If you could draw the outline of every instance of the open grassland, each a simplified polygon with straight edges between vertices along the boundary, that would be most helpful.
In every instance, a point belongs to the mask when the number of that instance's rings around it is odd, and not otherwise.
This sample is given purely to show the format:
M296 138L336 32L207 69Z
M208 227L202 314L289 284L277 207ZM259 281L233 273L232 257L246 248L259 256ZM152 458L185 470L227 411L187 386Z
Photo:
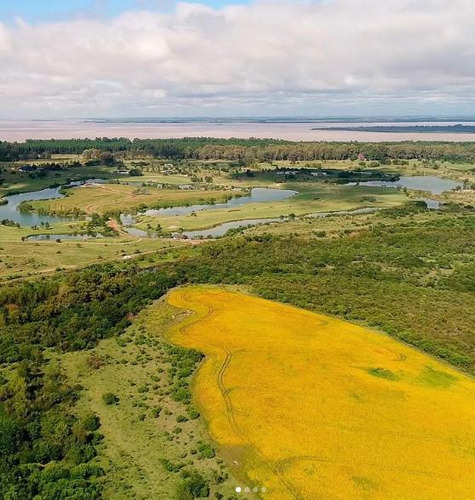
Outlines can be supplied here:
M158 223L166 230L181 228L185 230L189 230L212 227L225 222L242 220L284 216L291 214L301 215L319 212L327 212L345 210L351 210L366 207L384 208L401 204L408 199L403 193L395 189L371 187L361 187L357 190L353 187L330 184L314 183L316 184L286 184L281 187L300 191L297 195L282 201L249 204L225 209L199 211L192 215L154 217L142 216L137 227L146 228L148 224L153 226Z
M21 237L36 233L30 229L19 229L10 227L0 226L0 281L10 279L33 276L51 273L60 269L72 270L98 262L121 261L125 259L133 259L147 255L157 254L153 259L161 261L160 253L185 246L185 242L162 239L136 238L122 235L116 238L110 238L92 239L83 241L63 240L58 244L54 239L50 241L21 241ZM41 232L70 232L63 229L62 225L57 225L53 230Z
M475 189L466 189L464 190L456 191L452 191L444 193L438 197L442 202L447 203L453 203L464 206L468 206L475 207Z
M176 174L177 175L164 175L146 171L143 175L139 176L135 176L124 178L122 182L147 183L167 184L174 185L186 185L191 184L191 180L188 176Z
M81 384L84 390L75 410L80 417L93 413L99 417L101 424L100 431L104 436L97 462L105 471L103 498L114 500L125 499L171 499L183 500L196 497L187 495L186 486L196 474L200 475L211 498L231 498L236 485L222 459L218 457L208 438L206 429L198 413L189 400L189 381L201 358L198 353L171 346L163 341L163 332L185 316L162 301L142 311L121 338L102 340L94 350L63 354L57 357L71 384ZM113 394L116 398L115 404L106 404L103 399L104 394Z
M160 189L151 187L147 188L139 188L135 186L115 184L84 186L68 190L68 196L60 199L32 202L33 207L52 213L63 214L77 212L102 214L110 211L133 212L142 207L162 207L178 205L184 205L190 203L203 203L212 199L217 201L226 199L229 194L222 191L191 191Z
M206 287L175 289L168 297L169 304L182 309L192 310L195 314L170 330L168 336L174 343L206 353L206 360L196 376L194 387L195 400L208 423L211 435L247 486L268 489L261 497L278 500L320 498L331 499L363 498L368 499L472 499L475 495L475 486L473 482L475 434L475 385L473 380L418 351L377 332L325 316L249 296Z

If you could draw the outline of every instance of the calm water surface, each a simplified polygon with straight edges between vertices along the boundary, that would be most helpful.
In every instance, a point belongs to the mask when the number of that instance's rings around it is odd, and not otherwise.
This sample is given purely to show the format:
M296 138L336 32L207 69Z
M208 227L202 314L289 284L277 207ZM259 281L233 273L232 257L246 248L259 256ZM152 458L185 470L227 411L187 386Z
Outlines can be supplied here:
M51 199L55 199L65 197L60 192L60 187L49 188L34 192L23 193L5 197L8 203L0 206L0 220L7 219L13 220L23 226L32 226L47 222L51 224L67 220L63 218L47 215L42 215L32 212L22 212L18 210L19 204L24 201L31 201Z
M224 203L217 203L212 205L208 204L195 205L160 209L156 210L148 210L144 213L149 216L169 216L188 215L194 212L239 207L251 203L259 203L284 200L298 194L298 191L266 188L253 188L251 192L250 196L235 197Z
M233 198L226 202L213 205L196 205L155 210L148 210L145 214L155 216L166 216L187 215L198 211L213 210L237 207L250 203L260 203L284 200L296 195L298 191L266 188L253 188L249 196ZM32 226L47 222L51 224L71 219L33 213L19 212L18 207L22 201L30 201L63 198L59 187L4 197L9 203L0 206L0 219L10 219L24 226ZM404 187L414 190L424 190L436 195L463 185L462 183L433 176L416 176L414 177L402 177L397 181L393 182L385 181L372 181L360 182L359 185L364 185L393 188ZM230 229L245 227L288 220L287 218L264 218L227 222L208 229L189 231L181 233L189 238L202 238L223 236ZM122 214L121 219L124 228L129 234L139 237L149 237L149 232L132 227L135 222L134 216ZM65 239L88 239L83 235L45 234L28 236L28 240ZM430 209L437 209L441 206L437 200L423 199ZM339 214L369 213L375 209L369 208L365 208L352 211L343 211ZM327 217L333 213L319 213L309 215L313 217Z
M409 176L405 177L401 177L398 181L363 181L358 183L360 186L369 186L395 188L406 188L410 190L414 190L427 191L433 194L439 195L445 191L449 191L458 187L462 187L463 183L447 179L440 178L435 176ZM356 186L357 183L349 183L348 185Z
M78 240L82 241L90 239L103 238L103 235L92 236L86 235L62 234L40 234L36 235L31 235L25 238L28 241L43 241L58 240L56 239L63 240Z
M269 138L302 141L358 141L363 142L402 141L412 140L417 141L475 141L475 134L435 133L404 133L327 130L312 130L317 124L313 122L259 122L219 121L168 123L110 123L87 122L82 120L18 121L0 120L0 140L9 141L24 141L28 139L58 139L104 137L153 138L209 137L224 138ZM381 125L454 125L450 122L412 122L408 123L394 122L373 122L369 123L323 122L318 122L318 127ZM460 122L460 124L474 124L471 122Z

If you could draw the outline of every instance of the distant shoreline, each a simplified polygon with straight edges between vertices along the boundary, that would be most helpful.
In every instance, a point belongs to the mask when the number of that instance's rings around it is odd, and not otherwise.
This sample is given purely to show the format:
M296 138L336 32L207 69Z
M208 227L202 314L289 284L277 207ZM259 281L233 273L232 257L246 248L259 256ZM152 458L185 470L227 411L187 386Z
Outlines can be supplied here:
M85 119L39 120L0 120L0 141L20 142L30 139L79 139L101 137L123 137L131 139L163 139L199 137L212 137L222 139L247 139L252 138L312 142L388 142L425 141L448 142L475 142L475 121L455 122L413 122L407 123L382 121L378 122L325 121L311 122L288 118L266 122L257 118L253 121L240 119L182 119L157 119L156 123L146 119L132 118L121 121L110 119L85 121Z
M377 133L428 133L426 134L437 133L464 134L475 134L475 126L458 124L454 125L395 125L383 126L379 125L375 126L345 127L315 127L311 130L318 131L337 131L354 132Z

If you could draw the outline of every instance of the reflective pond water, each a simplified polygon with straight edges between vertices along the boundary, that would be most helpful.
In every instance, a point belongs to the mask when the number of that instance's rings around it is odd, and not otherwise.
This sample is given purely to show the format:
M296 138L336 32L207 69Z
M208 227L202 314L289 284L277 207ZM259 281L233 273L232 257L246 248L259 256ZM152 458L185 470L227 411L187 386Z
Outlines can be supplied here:
M144 214L151 216L169 216L188 215L194 212L220 209L237 207L251 203L259 203L275 201L281 201L289 198L297 194L297 191L289 190L266 188L253 188L249 196L235 197L224 203L208 204L200 204L194 205L160 209L156 210L147 210Z
M2 199L8 202L0 206L0 220L8 219L16 222L23 226L38 226L42 223L47 223L51 224L72 219L68 218L48 215L41 215L34 212L20 211L18 207L23 202L63 198L64 196L60 191L62 186L58 186L37 191L28 192L7 196ZM86 184L108 182L103 179L86 179L88 180L74 181L64 187L77 187Z
M195 205L160 209L146 211L146 215L159 216L189 215L193 212L237 207L251 203L260 203L284 200L296 195L298 191L266 188L253 188L248 196L236 197L231 199L224 203ZM60 187L54 187L32 192L18 194L5 197L8 203L0 206L0 220L5 219L13 220L23 226L39 226L43 223L51 224L71 219L47 215L42 215L31 212L19 212L18 207L22 201L31 201L62 198L64 195L60 193ZM403 187L414 190L422 190L437 194L462 186L462 183L433 176L415 176L413 177L402 177L397 181L372 181L360 182L359 185L384 187L392 188ZM247 220L227 222L211 228L193 231L186 231L181 234L191 238L219 237L225 235L228 230L238 228L288 220L288 218L276 218L252 219ZM157 237L151 233L132 227L136 220L133 216L122 214L121 220L125 230L130 234L137 237ZM47 234L30 235L27 239L37 241L50 239L88 239L83 235ZM430 209L440 209L440 202L429 199L424 199ZM341 214L368 213L374 209L363 208L358 210L338 212ZM318 213L309 215L311 217L326 217L333 214L329 213ZM84 182L104 182L101 178ZM74 183L80 185L85 181Z
M214 238L223 236L231 229L247 227L276 222L282 222L289 219L287 218L265 218L263 219L253 219L237 221L227 222L219 225L212 228L192 231L184 231L181 235L191 239L202 238ZM175 233L178 237L181 233Z
M409 177L402 177L396 181L363 181L358 183L349 183L348 185L358 186L356 185L365 186L385 187L392 188L405 188L412 190L426 191L437 195L441 194L445 191L449 191L458 187L462 187L464 185L460 182L454 181L449 179L445 179L434 176L411 176Z
M103 238L105 237L102 235L91 236L87 235L62 234L38 234L36 235L30 235L25 238L28 241L38 241L63 240L77 240L82 241L90 239Z
M39 191L24 193L8 196L4 198L8 203L0 206L0 220L7 219L12 220L23 226L32 226L47 222L51 224L65 220L64 218L47 215L41 215L34 212L21 212L18 208L19 204L24 201L31 201L51 199L55 199L65 197L60 192L60 187L53 188L47 188Z

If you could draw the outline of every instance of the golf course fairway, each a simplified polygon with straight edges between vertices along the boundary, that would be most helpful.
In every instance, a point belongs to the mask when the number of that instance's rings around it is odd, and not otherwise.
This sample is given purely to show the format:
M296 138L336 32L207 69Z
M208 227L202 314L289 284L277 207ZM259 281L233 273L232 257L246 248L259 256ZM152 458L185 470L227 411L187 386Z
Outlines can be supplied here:
M200 350L206 357L193 382L193 395L213 439L242 484L241 496L249 498L255 490L261 498L277 500L296 499L432 499L475 499L475 384L472 379L422 353L383 334L346 322L285 305L218 288L197 286L175 289L168 296L168 303L175 307L192 311L185 320L168 332L167 338L177 345Z

